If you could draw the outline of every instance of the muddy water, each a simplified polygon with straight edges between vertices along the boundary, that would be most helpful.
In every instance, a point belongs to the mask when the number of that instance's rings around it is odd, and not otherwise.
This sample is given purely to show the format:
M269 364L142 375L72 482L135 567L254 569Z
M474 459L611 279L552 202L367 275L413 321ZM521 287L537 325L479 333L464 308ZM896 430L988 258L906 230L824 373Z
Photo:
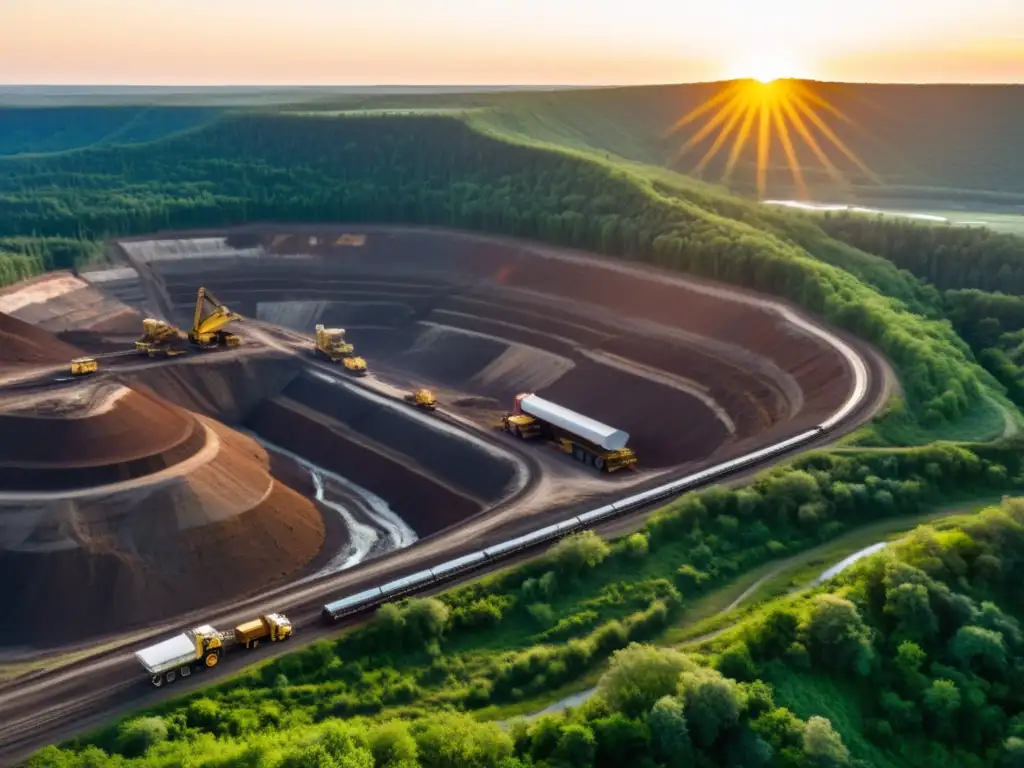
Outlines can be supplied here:
M268 441L253 433L248 433L267 450L290 460L309 473L313 486L315 499L325 507L338 514L344 522L348 537L347 545L331 557L330 561L319 570L300 581L305 581L350 568L369 559L409 546L419 539L417 535L383 498L340 475L320 467L295 453Z

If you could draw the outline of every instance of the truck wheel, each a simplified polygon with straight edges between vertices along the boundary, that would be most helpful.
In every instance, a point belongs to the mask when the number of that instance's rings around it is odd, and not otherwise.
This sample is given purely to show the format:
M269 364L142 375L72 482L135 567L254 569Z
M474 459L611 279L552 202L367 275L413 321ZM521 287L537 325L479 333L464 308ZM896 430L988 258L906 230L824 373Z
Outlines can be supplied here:
M259 640L257 639L252 642L252 648L254 649L258 648L259 644Z
M192 669L188 666L182 666L179 671L180 676L184 678L190 676Z
M211 652L206 655L205 659L205 663L206 667L210 668L214 667L218 664L219 658L217 654Z
M582 463L586 463L586 457L585 453L582 448L576 446L573 450L573 456L577 461Z
M158 688L162 687L163 683L163 679L162 675L153 675L151 678L151 682L154 687Z
M165 677L168 684L173 683L176 677L176 674L173 670L166 673Z
M598 470L602 470L605 466L605 462L603 458L597 455L594 459L594 465Z

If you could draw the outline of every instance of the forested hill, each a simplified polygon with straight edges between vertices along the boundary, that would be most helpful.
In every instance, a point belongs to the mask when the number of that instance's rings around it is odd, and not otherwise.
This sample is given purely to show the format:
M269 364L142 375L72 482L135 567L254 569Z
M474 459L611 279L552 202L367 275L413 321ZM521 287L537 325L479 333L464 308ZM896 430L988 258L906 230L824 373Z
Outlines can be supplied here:
M680 118L737 84L705 83L699 84L548 91L380 93L295 89L290 99L288 89L269 90L263 102L251 93L242 98L232 90L209 89L190 96L186 107L179 96L137 95L143 106L130 106L119 96L116 107L105 105L102 97L75 97L65 109L56 97L47 109L5 108L4 94L0 93L0 155L53 152L99 145L112 145L157 139L207 122L226 109L326 111L450 110L466 113L475 126L499 134L663 166L685 173L691 172L730 120L724 119L686 154L677 158L677 151L717 113L714 108L677 131L669 130ZM773 86L779 105L793 143L795 157L813 197L870 200L881 198L964 200L1024 205L1024 152L1020 151L1020 125L1024 124L1024 86L896 85L821 83L807 81ZM796 191L786 152L776 127L769 157L768 197L792 197ZM757 120L729 181L733 191L755 195ZM702 174L706 180L718 183L743 120L739 118ZM819 148L853 186L849 190L837 185L807 142L800 137L801 126L814 136ZM830 132L879 179L873 179L828 137ZM757 87L749 84L743 95L746 103L760 104ZM810 108L815 117L800 109L798 101Z

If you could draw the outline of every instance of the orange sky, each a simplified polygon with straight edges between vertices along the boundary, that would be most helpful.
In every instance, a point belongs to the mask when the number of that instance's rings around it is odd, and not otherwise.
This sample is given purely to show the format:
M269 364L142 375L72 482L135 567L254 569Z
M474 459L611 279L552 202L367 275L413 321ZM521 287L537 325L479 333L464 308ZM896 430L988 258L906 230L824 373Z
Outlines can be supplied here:
M855 3L824 0L719 0L703 4L647 0L374 0L0 0L0 83L115 84L502 84L622 84L687 81L763 75L894 82L1024 82L1024 0L859 0Z

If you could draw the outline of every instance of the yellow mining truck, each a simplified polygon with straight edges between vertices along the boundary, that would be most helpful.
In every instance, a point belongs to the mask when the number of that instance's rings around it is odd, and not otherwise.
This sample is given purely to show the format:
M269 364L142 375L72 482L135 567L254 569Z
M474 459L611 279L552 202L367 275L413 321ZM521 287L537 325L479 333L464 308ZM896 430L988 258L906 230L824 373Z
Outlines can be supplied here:
M275 613L265 615L237 626L234 630L234 641L247 647L254 649L258 647L260 640L268 639L272 642L283 641L292 635L292 623L282 614Z
M347 372L360 376L365 375L367 371L367 365L365 359L354 354L354 346L345 340L345 328L328 328L319 323L315 328L315 339L314 354L333 363L341 362Z
M166 683L172 683L179 677L189 677L193 671L217 666L223 654L234 646L256 649L261 639L268 638L273 642L285 640L292 636L293 627L289 619L279 612L261 616L252 621L241 624L232 631L222 632L209 625L199 626L136 652L135 657L149 674L152 685L159 688Z
M187 337L179 330L165 321L147 317L143 322L143 334L135 343L136 351L140 354L144 354L151 358L160 357L171 357L185 354L183 347Z
M635 465L637 460L633 450L626 447L629 437L628 433L614 428L530 393L516 395L513 410L502 417L501 428L522 439L547 439L560 450L573 456L576 460L594 467L602 472L612 472Z
M430 390L426 389L418 389L415 392L405 395L405 401L410 403L423 410L432 411L436 410L437 404L436 398Z
M98 371L98 363L96 359L91 357L83 357L81 358L76 358L71 361L70 370L71 374L75 376L87 375Z

